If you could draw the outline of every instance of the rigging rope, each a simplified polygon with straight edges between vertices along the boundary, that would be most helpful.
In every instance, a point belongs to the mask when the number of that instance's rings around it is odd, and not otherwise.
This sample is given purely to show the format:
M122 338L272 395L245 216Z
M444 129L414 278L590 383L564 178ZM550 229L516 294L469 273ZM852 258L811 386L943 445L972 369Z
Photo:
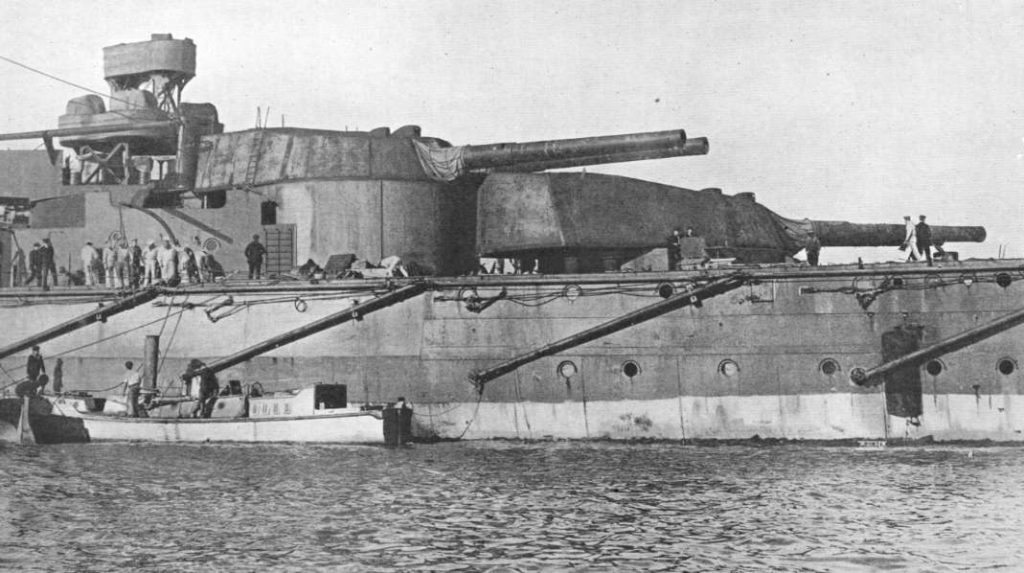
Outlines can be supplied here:
M0 55L0 60L6 61L12 64L20 67L48 78L97 95L108 98L113 101L117 101L126 104L131 108L138 106L133 102L122 99L69 81L32 67L7 57ZM118 111L108 111L130 120L134 119Z
M176 323L169 340L162 353L155 377L153 381L154 387L156 386L156 379L158 379L170 349L173 344L179 326L184 313L179 311ZM165 393L170 388L174 381L172 378L164 387L161 391L161 393ZM183 306L183 310L188 308L187 306ZM188 296L186 296L186 301L187 303Z
M480 405L482 400L483 392L479 392L473 414L469 422L467 423L465 428L462 432L456 439L461 440L465 435L475 421L477 417L479 410Z

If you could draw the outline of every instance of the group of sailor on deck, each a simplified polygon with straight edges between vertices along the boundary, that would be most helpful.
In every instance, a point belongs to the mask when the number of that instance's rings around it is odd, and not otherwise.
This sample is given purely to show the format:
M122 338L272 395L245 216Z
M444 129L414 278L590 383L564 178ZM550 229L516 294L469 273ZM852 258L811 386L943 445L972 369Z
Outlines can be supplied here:
M21 248L15 248L10 263L10 287L37 286L47 290L52 286L73 286L104 287L113 289L138 288L157 285L201 284L211 282L223 274L223 270L199 236L194 236L190 245L183 245L176 239L166 238L161 234L158 239L149 241L143 248L138 239L112 238L99 248L91 241L86 241L79 251L80 269L70 270L62 266L58 269L54 263L56 256L50 237L35 243L27 258ZM246 249L251 278L255 266L255 278L259 278L260 269L266 250L259 244L258 235Z

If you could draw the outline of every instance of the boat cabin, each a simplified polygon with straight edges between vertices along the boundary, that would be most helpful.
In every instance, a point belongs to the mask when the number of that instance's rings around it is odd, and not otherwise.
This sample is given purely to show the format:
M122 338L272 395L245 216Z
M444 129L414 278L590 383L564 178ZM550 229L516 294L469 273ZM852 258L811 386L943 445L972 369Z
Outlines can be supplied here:
M262 418L288 416L307 416L332 414L348 408L347 395L347 386L342 384L316 384L306 388L276 392L257 397L249 397L249 418Z

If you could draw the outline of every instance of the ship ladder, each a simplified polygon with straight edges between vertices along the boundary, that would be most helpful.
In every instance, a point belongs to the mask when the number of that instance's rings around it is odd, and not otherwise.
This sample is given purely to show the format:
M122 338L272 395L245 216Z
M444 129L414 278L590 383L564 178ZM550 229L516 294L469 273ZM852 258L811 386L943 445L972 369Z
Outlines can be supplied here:
M701 307L702 301L736 289L746 284L749 278L745 273L734 273L701 286L671 296L657 303L647 306L584 331L514 357L490 368L473 372L469 376L470 380L476 387L478 392L482 392L486 383L529 363L537 360L606 336L665 314L674 310L688 306Z
M258 165L261 154L261 150L264 138L266 133L266 129L260 127L255 134L249 156L244 179L244 189L250 189L255 185Z

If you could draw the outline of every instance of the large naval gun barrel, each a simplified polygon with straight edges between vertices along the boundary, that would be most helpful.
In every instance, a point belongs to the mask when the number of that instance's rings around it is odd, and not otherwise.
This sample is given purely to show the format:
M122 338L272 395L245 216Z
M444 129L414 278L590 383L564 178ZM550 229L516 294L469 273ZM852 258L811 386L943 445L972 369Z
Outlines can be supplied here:
M906 235L905 225L897 224L860 224L841 221L810 221L811 226L823 246L861 247L865 246L878 247L902 245ZM977 226L930 226L932 237L931 243L940 245L949 242L984 242L986 235L985 227Z
M706 140L687 147L687 138L684 129L666 131L520 143L504 143L464 146L462 159L464 168L469 170L514 168L528 164L531 171L564 166L577 166L708 153Z

